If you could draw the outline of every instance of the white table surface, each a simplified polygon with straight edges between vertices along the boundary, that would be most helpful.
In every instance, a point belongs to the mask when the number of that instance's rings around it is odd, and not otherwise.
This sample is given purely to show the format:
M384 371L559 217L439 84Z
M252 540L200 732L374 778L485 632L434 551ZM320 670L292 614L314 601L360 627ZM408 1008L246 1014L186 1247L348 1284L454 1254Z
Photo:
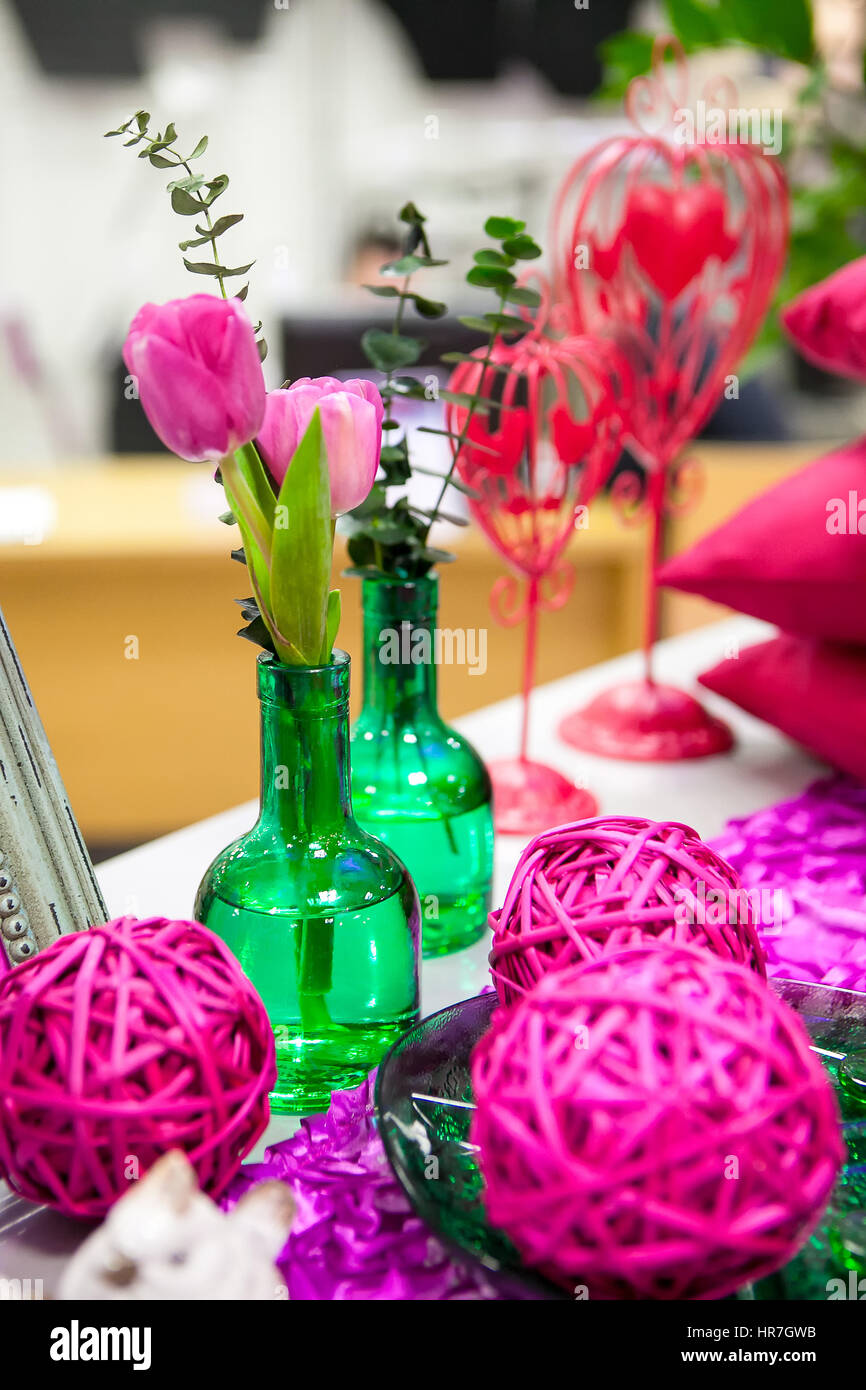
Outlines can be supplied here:
M561 718L613 683L638 677L643 670L640 653L631 653L540 688L534 695L530 756L548 762L594 791L601 812L686 822L707 840L720 832L727 821L796 794L825 768L773 729L708 692L700 692L703 702L732 726L736 739L735 751L718 757L666 764L621 763L578 752L559 741L555 733ZM257 806L250 802L168 835L99 865L97 872L111 915L190 917L197 885L207 865L220 849L252 825ZM47 1296L63 1262L84 1233L81 1225L17 1199L0 1185L0 1275L41 1278ZM660 643L655 666L656 679L692 689L696 676L730 652L773 634L770 627L754 620L737 617ZM486 938L464 952L423 963L421 1013L428 1014L477 992L488 982ZM520 704L516 696L454 721L487 760L517 754ZM494 903L500 903L525 839L509 836L496 839ZM278 1116L251 1157L259 1157L266 1144L289 1135L298 1122Z

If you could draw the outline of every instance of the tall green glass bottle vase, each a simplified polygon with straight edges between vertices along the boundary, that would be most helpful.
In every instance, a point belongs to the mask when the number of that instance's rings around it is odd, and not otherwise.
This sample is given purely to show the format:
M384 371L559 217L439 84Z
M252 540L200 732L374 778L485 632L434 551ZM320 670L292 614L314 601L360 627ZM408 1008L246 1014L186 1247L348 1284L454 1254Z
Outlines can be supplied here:
M350 662L345 652L335 651L332 664L318 668L287 666L263 652L258 659L258 691L261 704L261 807L255 827L220 853L206 872L196 898L195 916L227 942L260 993L275 1030L279 1077L271 1101L273 1111L307 1113L327 1108L331 1091L357 1086L390 1045L417 1019L420 922L417 895L406 869L391 850L360 827L353 816L350 782L348 703Z
M493 829L490 780L485 765L469 742L440 718L436 701L435 639L438 587L435 574L411 582L380 575L363 578L364 644L364 703L352 732L353 794L358 821L397 852L415 881L421 903L423 955L434 956L457 950L477 940L485 930L490 904L493 861Z

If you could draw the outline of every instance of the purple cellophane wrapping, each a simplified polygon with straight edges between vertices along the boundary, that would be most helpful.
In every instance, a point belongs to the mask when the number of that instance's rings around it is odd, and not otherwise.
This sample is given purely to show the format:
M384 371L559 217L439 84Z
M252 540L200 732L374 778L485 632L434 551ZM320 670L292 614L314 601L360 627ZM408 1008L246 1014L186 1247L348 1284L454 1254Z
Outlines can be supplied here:
M445 1300L491 1298L493 1293L481 1280L459 1266L420 1218L416 1215L392 1171L374 1124L374 1073L356 1090L334 1094L328 1113L303 1120L299 1131L290 1139L267 1148L263 1163L244 1166L221 1203L228 1208L251 1186L266 1179L280 1179L290 1184L297 1206L293 1228L278 1261L292 1300Z
M759 906L762 940L768 954L768 974L866 992L866 787L844 777L834 776L814 783L801 795L730 823L712 846L737 870L754 903Z

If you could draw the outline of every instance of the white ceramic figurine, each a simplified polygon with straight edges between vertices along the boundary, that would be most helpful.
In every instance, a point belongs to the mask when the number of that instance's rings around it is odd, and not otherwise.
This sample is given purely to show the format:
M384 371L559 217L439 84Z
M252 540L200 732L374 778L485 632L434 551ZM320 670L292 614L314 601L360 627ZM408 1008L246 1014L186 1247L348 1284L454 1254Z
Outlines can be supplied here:
M161 1158L113 1207L102 1224L83 1243L63 1272L58 1297L67 1300L270 1300L288 1297L284 1281L273 1263L285 1243L294 1215L294 1202L287 1185L271 1180L252 1188L227 1215L199 1190L194 1170L185 1155L174 1150Z

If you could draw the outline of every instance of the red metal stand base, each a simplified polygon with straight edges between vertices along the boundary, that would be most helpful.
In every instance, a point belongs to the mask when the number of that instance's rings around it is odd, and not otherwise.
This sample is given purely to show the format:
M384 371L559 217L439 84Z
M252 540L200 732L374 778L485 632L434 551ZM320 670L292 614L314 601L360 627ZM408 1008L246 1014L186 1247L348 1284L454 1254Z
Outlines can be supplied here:
M733 737L728 726L712 715L692 696L673 687L641 680L615 687L599 695L586 707L567 716L559 728L559 735L566 742L582 750L610 758L639 761L676 761L722 754L733 746Z
M489 767L493 788L494 823L497 833L531 835L555 826L595 816L598 811L598 804L590 792L575 785L552 767L526 759L519 759L494 761Z

